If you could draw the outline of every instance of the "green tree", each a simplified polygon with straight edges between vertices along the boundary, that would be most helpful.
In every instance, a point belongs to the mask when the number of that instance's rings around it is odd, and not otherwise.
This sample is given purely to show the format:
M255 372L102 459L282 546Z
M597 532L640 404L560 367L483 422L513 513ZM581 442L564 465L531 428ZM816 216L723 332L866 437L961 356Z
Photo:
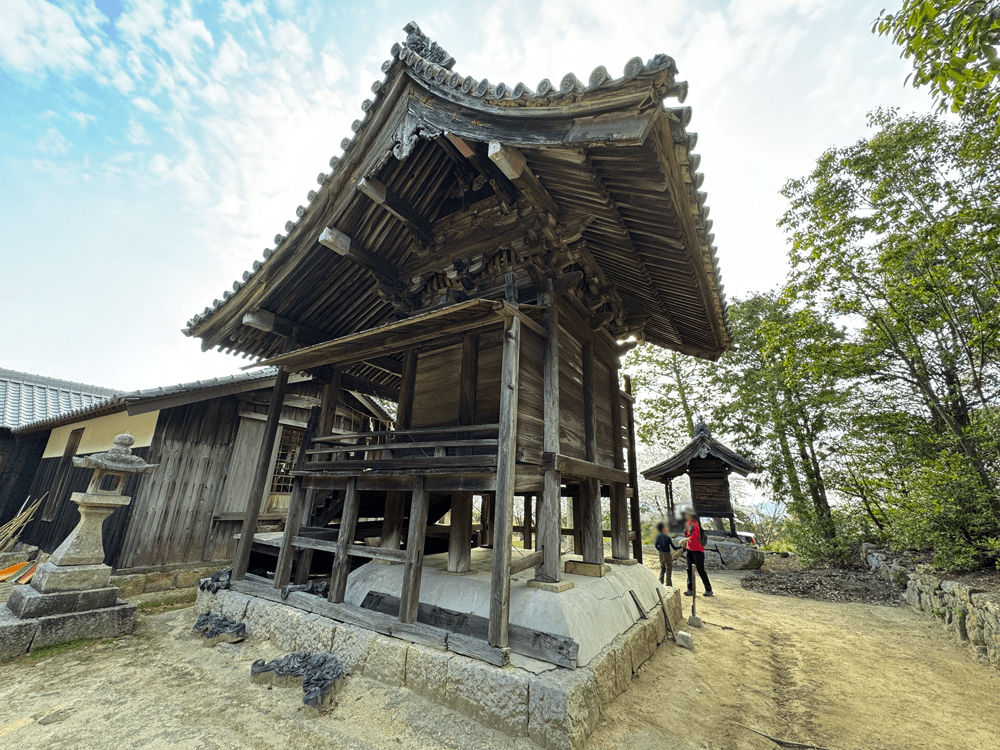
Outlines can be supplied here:
M658 445L671 450L678 450L693 438L697 412L706 408L708 397L708 375L711 364L671 351L644 344L630 352L623 361L623 368L632 375L633 391L637 398L635 409L638 439L649 445Z
M913 60L914 71L910 77L916 87L929 86L940 107L959 110L980 90L989 92L989 111L994 114L1000 101L1000 61L996 48L1000 40L1000 0L904 0L900 9L892 14L883 10L874 23L873 32L890 38L903 49L902 56Z
M959 123L930 116L900 117L894 110L880 110L869 117L876 134L847 148L827 151L807 178L790 181L783 190L791 205L780 223L792 235L790 299L820 306L851 321L856 331L842 361L870 406L844 428L848 450L840 463L842 487L862 502L877 525L891 524L896 541L935 547L942 559L967 568L988 561L1000 532L1000 499L997 495L996 445L987 424L1000 392L1000 139L984 98L978 97L962 111Z
M830 546L838 534L833 515L826 467L832 447L831 431L835 429L844 395L839 386L837 364L843 332L816 310L804 305L792 306L772 292L732 302L728 313L734 340L734 350L721 360L712 372L713 387L722 395L713 412L713 423L725 426L725 431L733 436L736 447L750 454L762 471L756 480L777 503L787 498L789 510L815 541L811 556L843 556Z

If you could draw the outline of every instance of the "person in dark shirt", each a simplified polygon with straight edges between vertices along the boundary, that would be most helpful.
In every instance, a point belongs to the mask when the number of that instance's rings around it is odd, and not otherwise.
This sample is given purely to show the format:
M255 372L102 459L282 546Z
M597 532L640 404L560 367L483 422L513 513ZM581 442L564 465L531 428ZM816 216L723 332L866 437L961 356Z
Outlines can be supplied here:
M672 570L673 562L679 555L682 550L681 546L675 545L667 532L667 528L664 522L659 522L656 527L658 533L654 543L659 555L660 568L659 577L660 583L672 586Z
M713 596L712 587L705 568L705 549L703 541L703 534L699 518L694 512L690 506L682 510L686 520L684 532L686 539L682 541L682 545L687 549L688 573L686 596L692 596L694 581L694 569L696 568L705 588L704 596L709 597Z

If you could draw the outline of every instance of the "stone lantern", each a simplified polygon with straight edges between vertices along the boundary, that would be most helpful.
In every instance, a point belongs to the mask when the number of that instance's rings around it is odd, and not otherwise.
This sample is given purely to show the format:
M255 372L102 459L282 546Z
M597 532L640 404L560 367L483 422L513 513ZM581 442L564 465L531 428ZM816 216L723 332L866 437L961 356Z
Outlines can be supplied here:
M29 586L17 586L7 601L7 611L0 609L0 658L13 656L33 648L83 637L113 637L131 632L134 622L135 607L117 599L118 587L108 586L112 569L103 563L105 555L102 534L103 522L115 509L129 505L131 498L122 494L128 475L152 472L157 467L130 453L135 438L127 433L116 436L109 452L72 459L76 467L94 469L87 492L72 493L71 500L78 505L81 518L77 526L46 563L39 566Z

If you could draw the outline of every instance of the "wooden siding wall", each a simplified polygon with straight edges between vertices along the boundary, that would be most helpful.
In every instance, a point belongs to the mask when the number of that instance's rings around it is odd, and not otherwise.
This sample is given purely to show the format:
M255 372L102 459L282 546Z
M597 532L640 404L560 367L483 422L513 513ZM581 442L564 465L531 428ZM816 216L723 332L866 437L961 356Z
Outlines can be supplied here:
M59 546L76 526L80 517L76 505L69 500L73 492L85 492L93 473L91 469L76 468L71 465L66 468L68 479L58 497L54 497L55 511L52 521L42 521L41 511L37 514L22 534L21 541L38 546L43 552L52 553ZM132 513L132 504L114 511L104 523L103 534L106 564L117 568L123 543ZM34 499L57 486L60 474L61 457L41 459L29 492ZM128 478L122 493L135 498L140 486L140 477L134 475ZM133 454L148 460L149 448L133 449Z
M41 460L48 436L48 430L18 441L4 429L0 429L0 454L6 454L0 467L0 526L16 516L29 494L31 486Z
M697 458L690 462L688 471L690 480L692 503L696 511L701 515L716 516L727 516L733 513L727 467L724 462L713 457Z
M462 344L455 345L422 353L418 357L411 426L415 428L457 425ZM517 445L517 461L542 464L543 409L542 392L543 340L530 329L522 328L522 344L520 356ZM582 376L582 349L572 331L588 324L581 318L573 328L560 327L560 453L585 460ZM479 424L495 423L499 417L499 396L501 361L501 332L480 333L479 358L475 422ZM603 348L594 346L595 404L597 412L597 462L607 466L614 466L611 408L610 357L618 356ZM628 445L627 417L622 403L623 447ZM559 315L576 315L563 309Z
M144 477L139 492L133 501L132 519L120 563L121 568L149 567L174 563L195 562L214 558L213 516L226 480L237 424L238 400L229 396L161 411L148 462L160 465L155 472Z
M559 338L560 366L560 453L571 457L586 459L583 413L582 348L575 336L573 329L589 325L581 318L573 328L561 324L566 317L576 314L561 306ZM600 347L594 346L594 362L595 406L597 413L597 463L607 466L614 466L611 412L610 357L617 356ZM622 425L627 425L626 411L622 407ZM627 430L623 430L623 446L628 444Z
M457 425L461 370L462 344L455 345L422 353L418 357L411 424L413 428ZM543 341L538 335L528 329L522 329L522 345L520 357L520 380L518 405L517 460L539 465L542 461L542 365ZM500 377L502 354L502 332L494 330L480 334L475 416L476 424L495 424L499 419Z

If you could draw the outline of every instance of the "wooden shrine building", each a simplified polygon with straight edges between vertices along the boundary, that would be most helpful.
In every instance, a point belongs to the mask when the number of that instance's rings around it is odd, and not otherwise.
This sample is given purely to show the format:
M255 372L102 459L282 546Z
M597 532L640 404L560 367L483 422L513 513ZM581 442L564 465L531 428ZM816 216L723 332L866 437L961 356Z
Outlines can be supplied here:
M631 397L621 387L618 357L638 340L713 360L730 346L717 261L688 108L667 104L687 95L671 57L633 58L617 78L600 66L583 82L570 73L559 82L509 85L461 75L450 55L409 23L405 43L396 45L342 149L259 263L184 329L204 346L243 354L279 368L275 399L289 373L306 372L330 385L323 407L315 413L296 477L273 586L328 575L330 602L343 602L350 572L373 559L405 566L398 619L411 624L417 617L425 545L445 537L449 571L468 571L473 544L492 548L488 641L493 648L507 647L511 575L530 569L538 582L557 583L567 572L604 575L604 536L610 536L612 562L641 558ZM342 434L329 428L328 412L345 377L355 390L393 399L397 403L396 430ZM522 530L534 534L533 553L511 562L514 505L526 507ZM246 578L256 517L251 508L234 561L234 581ZM312 506L332 497L340 505L333 522L320 529L307 525ZM562 559L562 535L568 536L578 557ZM563 526L562 498L571 499L572 524ZM484 498L479 522L474 524L473 495ZM260 456L270 456L272 431L266 429ZM317 550L333 562L319 570Z
M744 477L757 470L755 465L712 437L710 429L704 422L699 421L695 428L693 440L679 452L659 464L644 471L642 476L647 480L661 482L665 485L668 509L673 510L672 480L684 474L689 476L692 506L698 517L729 518L731 535L736 538L735 515L730 493L729 474L734 471Z

